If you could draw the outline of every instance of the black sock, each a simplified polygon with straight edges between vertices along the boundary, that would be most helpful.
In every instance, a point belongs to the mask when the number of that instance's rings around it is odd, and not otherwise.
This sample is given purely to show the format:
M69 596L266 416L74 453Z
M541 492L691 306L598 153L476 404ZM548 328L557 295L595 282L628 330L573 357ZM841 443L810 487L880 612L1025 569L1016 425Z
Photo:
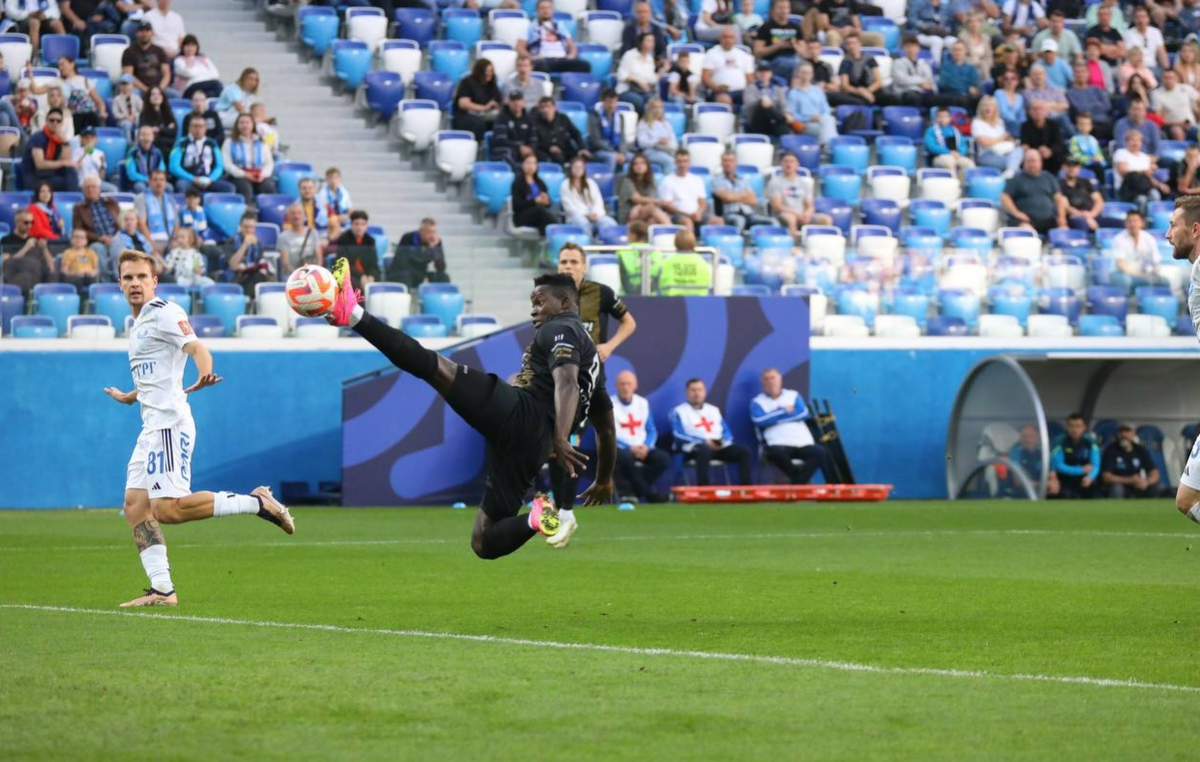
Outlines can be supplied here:
M486 559L495 559L513 553L538 533L530 527L527 513L504 519L492 525L484 534L482 540L482 557Z
M438 365L438 354L425 348L418 342L402 331L391 327L366 312L354 327L356 332L384 354L392 364L420 379L427 381L435 377Z
M560 510L571 510L573 506L579 479L575 477L571 477L567 471L557 465L557 461L552 459L549 463L550 479L555 506Z

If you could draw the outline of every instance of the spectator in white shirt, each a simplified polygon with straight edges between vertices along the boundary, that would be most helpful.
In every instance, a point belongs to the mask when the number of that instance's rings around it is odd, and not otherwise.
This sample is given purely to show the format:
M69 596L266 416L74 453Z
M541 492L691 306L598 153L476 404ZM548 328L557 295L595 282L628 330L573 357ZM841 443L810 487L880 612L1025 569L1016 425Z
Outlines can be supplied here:
M673 223L680 225L693 232L700 226L706 224L720 225L725 223L721 218L710 215L705 184L699 176L690 173L691 164L690 155L685 149L678 149L675 155L675 172L663 179L659 185L660 206L669 214Z
M795 154L789 152L784 155L781 161L781 171L769 181L764 192L771 212L788 228L790 236L797 237L802 227L809 224L828 225L833 221L828 215L816 213L809 182L799 174L799 162Z
M181 43L186 33L183 19L180 14L171 10L171 0L157 0L156 7L146 12L143 17L144 22L149 23L153 31L152 43L163 49L169 56L173 57L181 51Z
M1145 6L1135 6L1133 13L1133 26L1125 32L1124 39L1127 49L1141 48L1147 60L1156 64L1161 71L1169 68L1169 62L1163 36L1160 30L1150 25L1150 17L1149 12Z
M1151 93L1152 106L1155 112L1162 116L1164 129L1172 140L1185 140L1189 128L1197 123L1198 94L1196 89L1190 85L1180 83L1175 69L1164 69L1162 75L1162 86Z
M653 503L667 502L668 496L655 490L654 484L670 466L670 455L664 450L655 447L657 440L657 429L648 402L645 398L637 394L637 379L633 371L623 370L616 378L617 394L612 395L614 421L617 427L617 473L625 481L630 483L639 499Z
M658 92L659 77L654 53L655 49L655 38L653 34L648 33L642 35L639 39L637 48L626 51L621 57L616 73L617 85L616 89L621 101L631 103L639 113L644 109L646 102Z
M4 9L4 16L15 24L10 30L28 34L32 50L36 53L39 49L40 36L45 33L64 34L65 29L61 19L61 13L58 0L5 0Z
M1109 252L1117 268L1110 277L1111 283L1129 289L1134 286L1151 285L1160 282L1157 265L1159 257L1159 250L1154 236L1144 230L1144 219L1141 213L1132 209L1125 218L1125 229L1112 238Z
M196 89L203 90L209 98L217 98L221 96L222 85L219 79L219 71L211 59L201 53L198 39L193 35L184 35L180 48L180 55L174 60L174 86L183 92L183 97L190 100Z
M728 463L738 463L740 484L752 484L750 451L745 447L734 443L732 433L719 408L706 402L707 390L704 380L693 378L686 383L686 401L671 411L672 432L685 456L694 461L698 486L710 485L709 467L712 459Z
M567 176L562 182L560 194L563 212L567 223L582 226L592 235L598 235L600 229L617 226L617 222L607 213L606 205L596 181L586 175L587 163L583 157L577 156L570 162Z
M750 407L751 419L760 432L766 460L786 474L790 484L808 484L818 467L824 470L827 454L824 448L816 443L806 421L811 416L803 398L794 390L783 388L783 375L775 368L769 368L762 373L760 380L763 392L752 399Z
M736 46L737 32L733 27L725 27L721 32L719 44L708 51L703 59L701 80L712 100L740 108L743 91L754 75L754 57Z

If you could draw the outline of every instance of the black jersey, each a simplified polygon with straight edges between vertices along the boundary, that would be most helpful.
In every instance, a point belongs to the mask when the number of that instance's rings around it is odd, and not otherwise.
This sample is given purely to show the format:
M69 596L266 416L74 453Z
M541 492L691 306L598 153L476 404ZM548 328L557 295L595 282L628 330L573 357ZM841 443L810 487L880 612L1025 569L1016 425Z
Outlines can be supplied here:
M603 367L593 341L576 313L561 313L541 325L523 356L521 369L512 382L512 386L527 391L541 410L553 420L555 409L553 370L561 365L572 364L579 366L578 379L580 397L575 423L585 420L593 409L600 410L611 407L611 401L608 397Z
M608 315L620 321L628 311L625 305L610 287L585 279L579 289L579 319L595 344L602 344L608 340Z

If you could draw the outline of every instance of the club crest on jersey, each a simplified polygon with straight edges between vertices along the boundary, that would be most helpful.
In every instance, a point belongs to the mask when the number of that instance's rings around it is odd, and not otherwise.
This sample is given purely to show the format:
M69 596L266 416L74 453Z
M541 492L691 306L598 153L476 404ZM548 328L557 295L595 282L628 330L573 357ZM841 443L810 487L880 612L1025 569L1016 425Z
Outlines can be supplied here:
M178 325L183 336L193 335L193 330L188 320L181 320L183 321L178 321Z

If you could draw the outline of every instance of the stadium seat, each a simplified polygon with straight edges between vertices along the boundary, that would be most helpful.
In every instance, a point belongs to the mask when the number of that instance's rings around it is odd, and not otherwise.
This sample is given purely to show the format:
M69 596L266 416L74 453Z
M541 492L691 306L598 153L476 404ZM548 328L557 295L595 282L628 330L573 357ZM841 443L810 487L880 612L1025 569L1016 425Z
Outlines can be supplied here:
M873 200L890 202L890 208L895 210L894 218L891 222L895 229L899 229L902 208L909 204L911 189L911 180L903 167L889 166L871 166L866 171L867 180ZM863 209L865 215L867 207L866 202L871 199L863 199Z
M943 201L934 199L916 199L910 202L909 211L914 225L931 228L938 235L945 237L949 232L951 217L950 209Z
M613 66L613 53L606 45L595 43L582 43L577 45L577 58L588 63L591 67L590 74L600 80L605 80L612 74Z
M821 165L819 172L823 197L838 200L852 206L857 204L861 195L862 178L853 167L834 164Z
M941 201L949 206L956 204L961 196L961 186L957 177L951 172L947 170L922 168L917 170L919 198Z
M965 170L964 177L967 197L981 199L986 199L998 203L1004 190L1005 180L1000 171L991 167L975 167Z
M414 76L414 100L434 102L441 111L449 112L452 108L453 95L456 84L449 76L440 72L432 71L418 71Z
M837 302L837 312L841 315L852 315L860 317L868 328L872 326L879 311L879 295L861 288L846 287L840 289L836 296Z
M836 75L840 68L840 65L844 58L844 52L841 47L829 46L824 46L819 56L819 60L829 66L831 71Z
M664 104L664 118L672 128L677 140L682 140L686 130L687 117L682 107L678 104L668 102Z
M676 225L650 225L648 229L648 241L655 248L668 251L674 251L675 247L674 240L677 233L684 229L680 226ZM549 234L549 226L546 233Z
M1177 163L1183 160L1186 149L1188 145L1188 141L1181 141L1164 139L1159 141L1157 157L1165 163Z
M204 196L204 209L207 217L215 231L219 233L221 238L231 238L237 235L241 219L247 208L244 199L240 194L216 193L209 193Z
M907 138L910 145L922 142L924 133L923 116L918 108L905 106L885 106L882 111L886 136L880 137L900 137ZM877 141L877 147L883 144Z
M689 153L693 167L707 168L711 173L720 171L721 157L725 150L724 146L717 137L709 134L689 133L684 135L683 146Z
M1024 326L1028 323L1033 304L1031 297L1022 291L1014 291L1010 290L996 293L990 295L991 310L993 314L1010 316L1017 321L1019 325Z
M851 226L851 244L859 258L867 258L891 265L897 256L899 247L899 240L891 235L891 230L883 225L862 224Z
M435 144L434 163L450 183L458 183L465 179L470 172L478 151L478 145L472 132L457 130L443 130L436 133L434 137Z
M736 130L736 117L729 105L721 103L697 103L693 109L693 128L695 132L712 135L722 142L726 142L732 137Z
M465 298L458 286L451 283L424 283L419 287L418 292L421 303L422 314L437 316L443 323L448 331L454 327L458 316L463 311Z
M475 338L487 335L501 329L500 320L493 315L475 314L460 314L456 320L455 333L465 338Z
M88 288L88 300L92 314L106 316L113 326L124 326L124 318L130 314L130 307L118 284L114 283L93 283Z
M178 284L166 283L160 282L156 290L157 295L167 301L177 304L183 309L185 313L191 313L192 299L192 292L187 288Z
M80 38L72 34L44 34L40 36L41 60L43 66L57 66L58 61L64 57L74 62L80 58Z
M503 209L511 193L511 186L514 179L514 173L507 163L499 162L475 162L471 168L473 190L476 201L483 205L486 215L498 215Z
M429 46L431 66L432 70L445 74L455 81L459 81L467 74L470 64L469 49L460 42L453 40L434 40Z
M405 83L401 74L393 71L369 71L363 76L364 96L367 107L378 114L381 120L385 121L390 120L395 113L405 93Z
M275 224L282 229L285 221L287 207L298 201L298 197L280 193L281 194L261 194L255 197L260 222Z
M876 138L877 163L881 165L901 167L910 175L915 174L917 166L917 148L913 140L905 136L894 136L887 135Z
M604 45L611 51L617 52L621 48L624 29L624 20L621 15L611 11L600 10L585 13L585 30L589 42Z
M1087 302L1090 313L1108 315L1114 317L1123 328L1128 310L1128 300L1123 291L1111 286L1089 286L1087 290Z
M562 88L562 96L563 100L575 101L583 104L585 110L591 111L599 100L602 84L598 78L589 73L568 72L561 75L560 83Z
M504 42L483 40L476 44L476 59L485 58L492 62L497 81L505 81L508 76L515 72L517 53L513 46Z
M436 30L436 16L431 10L420 8L397 8L394 13L394 19L396 23L395 35L397 39L412 40L424 48L435 38Z
M774 292L769 286L762 284L738 284L732 286L731 292L730 296L763 297L773 296Z
M385 282L375 282L365 286L365 308L371 313L386 318L390 325L396 326L400 325L402 319L411 313L411 295L406 285L401 283Z
M242 287L236 284L226 283L207 285L201 289L204 314L213 315L220 318L226 335L235 335L237 328L237 317L245 314L246 299Z
M1152 292L1146 293L1139 293L1137 298L1140 313L1155 315L1163 318L1169 325L1173 324L1180 312L1178 297L1171 293L1169 289L1165 289L1165 293Z
M197 336L201 338L220 338L226 335L225 325L221 317L216 315L201 314L199 315L191 315L189 321Z
M1105 203L1097 221L1101 227L1110 228L1123 228L1125 217L1128 212L1137 208L1135 204L1124 202L1109 201Z
M620 261L615 254L595 253L587 257L588 278L611 288L615 293L620 294L622 290Z
M721 255L726 257L738 268L743 266L744 258L745 240L735 227L726 225L722 226L710 225L700 227L700 238L702 245L714 247Z
M13 317L11 323L11 332L13 337L19 339L45 339L58 338L59 332L54 320L48 316L36 315L19 315Z
M751 165L757 168L760 173L769 173L774 165L774 147L768 136L755 134L740 134L733 136L733 149L737 157L738 165Z
M1174 201L1157 201L1151 202L1147 205L1147 215L1149 219L1149 226L1151 230L1164 231L1169 228L1170 218L1174 210Z
M785 153L789 152L796 155L801 166L812 172L818 172L820 165L821 147L817 139L807 135L785 135L780 138L781 149Z
M587 229L579 225L567 224L554 224L546 227L545 236L550 260L556 262L558 253L564 244L571 242L584 246L591 245L591 236Z
M115 337L115 329L113 323L107 315L72 315L67 318L67 335L70 339L94 341L111 339Z
M831 164L849 166L859 174L865 173L870 163L870 148L863 137L851 135L833 137L830 141Z
M1080 315L1080 300L1074 289L1055 287L1049 287L1042 290L1038 297L1040 311L1044 314L1052 314L1064 316L1072 326L1077 325Z
M371 69L373 52L369 45L361 41L344 39L334 41L331 46L332 54L332 70L335 77L344 84L347 90L353 91L357 89L362 82L364 75Z
M387 37L389 22L382 8L364 7L352 7L346 9L345 17L346 27L346 39L362 41L374 52Z
M69 241L69 237L73 229L73 211L75 206L83 200L83 196L81 192L69 191L62 191L54 193L54 198L55 204L63 219L63 238Z
M238 315L235 320L236 330L235 335L240 338L255 339L281 339L284 335L284 326L273 317L253 315Z
M412 40L402 39L384 41L379 51L380 67L377 71L368 73L363 79L369 86L371 82L371 74L391 73L399 76L404 85L411 84L416 73L421 69L423 52L420 44ZM431 46L431 55L433 50Z
M1099 315L1089 314L1078 317L1080 336L1123 336L1124 332L1115 316L1109 315Z
M892 294L891 301L891 312L896 315L903 315L911 318L922 330L927 324L930 300L928 296L922 293L900 292Z
M449 335L449 329L437 315L406 315L400 322L401 329L414 338L442 338Z
M893 19L882 16L861 16L860 20L863 31L877 33L883 35L884 41L883 47L891 54L899 53L900 43L900 29L897 23Z
M34 286L31 293L34 309L34 314L49 317L53 320L59 336L67 332L69 317L80 313L80 297L74 286L70 284L60 283L39 283Z
M1068 228L1062 229L1054 228L1049 231L1049 244L1052 252L1057 249L1057 253L1063 254L1074 253L1091 248L1087 232Z
M977 326L981 310L981 302L978 293L964 289L944 289L938 293L938 299L942 316L959 318L972 330Z
M280 326L287 327L292 319L292 310L287 301L286 284L277 282L268 282L255 285L254 310L255 315L275 318Z
M566 100L558 102L558 111L572 121L572 122L580 132L581 136L587 134L589 115L589 110L583 103L576 101ZM547 165L544 162L542 166Z
M850 134L873 139L882 133L874 129L874 112L871 106L855 105L838 105L835 110L835 116L838 127L838 131L840 135ZM867 128L855 130L851 133L847 133L844 128L846 119L853 114L859 114L866 122Z
M444 36L446 41L454 41L459 43L469 50L482 38L483 28L483 21L478 12L468 8L447 8L441 12L441 20L444 26Z
M15 226L15 216L17 212L26 208L32 203L32 192L28 191L0 192L0 222L9 226L10 230Z
M256 224L255 229L255 235L258 239L264 250L269 252L278 250L278 240L280 233L280 227L272 223L265 223L261 222Z
M959 219L961 227L983 230L989 237L996 234L1000 222L1000 213L997 203L987 199L977 198L964 198L959 201Z
M801 231L801 244L804 248L808 257L826 260L836 265L840 265L844 261L847 244L845 236L840 228L832 226L805 225Z
M316 56L323 56L331 43L338 38L340 27L340 21L335 8L319 6L306 6L299 8L297 13L298 29L298 36L302 44L311 49Z
M1072 255L1058 255L1044 258L1044 264L1045 282L1048 287L1057 287L1070 289L1077 292L1082 291L1086 286L1086 269L1083 262L1079 257Z
M935 316L929 318L926 329L927 336L964 336L968 335L969 331L968 327L964 320L958 317L948 316Z
M488 12L488 21L491 32L490 39L510 45L515 46L518 40L525 40L530 21L528 16L524 10L494 9Z
M949 231L949 244L959 254L975 254L986 259L993 251L993 241L987 231L979 228L961 226L953 228Z
M420 152L429 148L441 124L442 114L437 101L426 99L412 99L400 101L399 108L398 133L402 140L410 144L412 150Z
M1148 338L1165 338L1171 336L1171 328L1168 322L1161 315L1135 313L1127 315L1125 325L1126 335L1131 337Z
M586 176L595 182L606 204L616 201L616 177L612 169L608 164L600 162L587 162L586 167Z
M129 38L124 35L114 34L97 34L92 36L90 42L92 66L107 71L113 83L118 81L122 73L122 58L130 43ZM5 50L0 50L4 54L5 66L11 66L9 52Z
M602 245L611 246L618 246L628 243L628 227L624 225L601 227L598 231L597 238Z
M631 17L633 8L633 0L597 0L597 7L599 10L613 12L618 14L623 17Z
M874 332L876 336L883 337L906 338L917 337L921 335L921 328L914 318L908 315L893 314L889 315L878 315L875 321Z
M295 338L310 340L336 340L341 333L337 327L329 324L324 318L308 317L298 317L295 321L293 332Z
M299 182L306 177L316 179L316 174L311 164L299 162L283 162L275 164L275 177L279 193L284 195L299 198Z
M11 322L13 318L24 313L25 299L19 287L13 284L6 284L0 283L0 334L11 334Z
M823 334L827 336L850 338L869 337L870 331L863 317L856 315L839 315L826 315L823 320Z
M1014 338L1024 336L1024 331L1016 316L1001 314L984 314L979 316L979 336L1002 338Z
M1030 337L1063 338L1072 336L1073 332L1067 316L1060 314L1036 314L1028 316L1028 332Z

